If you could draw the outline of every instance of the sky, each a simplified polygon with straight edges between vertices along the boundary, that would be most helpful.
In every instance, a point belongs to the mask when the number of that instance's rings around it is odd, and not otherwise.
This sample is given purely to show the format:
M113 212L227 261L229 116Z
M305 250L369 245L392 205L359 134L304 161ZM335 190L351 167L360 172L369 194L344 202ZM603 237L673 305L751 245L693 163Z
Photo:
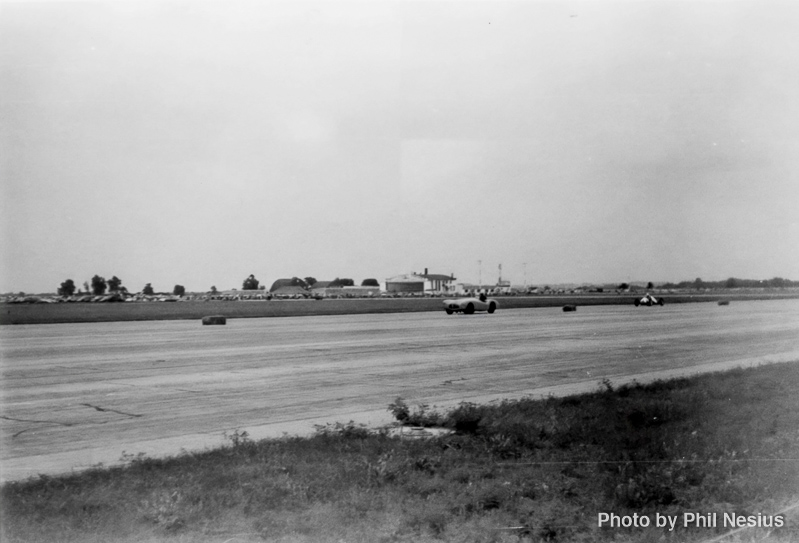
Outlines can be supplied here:
M53 292L68 277L80 286L94 275L119 277L131 293L150 283L159 292L180 284L190 291L239 288L250 273L266 285L285 277L379 279L414 272L453 274L459 281L493 283L499 276L516 284L604 283L799 277L799 2L755 1L368 1L3 2L0 14L0 292Z

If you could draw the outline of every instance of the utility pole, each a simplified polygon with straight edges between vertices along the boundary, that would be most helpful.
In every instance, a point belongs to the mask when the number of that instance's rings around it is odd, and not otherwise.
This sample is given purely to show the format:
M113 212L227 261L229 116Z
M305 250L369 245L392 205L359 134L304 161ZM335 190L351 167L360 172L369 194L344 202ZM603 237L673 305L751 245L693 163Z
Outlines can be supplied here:
M523 267L524 281L523 285L526 291L527 285L527 279L526 270L527 262L523 263Z
M481 270L482 261L480 260L478 260L478 288L480 288L482 287Z

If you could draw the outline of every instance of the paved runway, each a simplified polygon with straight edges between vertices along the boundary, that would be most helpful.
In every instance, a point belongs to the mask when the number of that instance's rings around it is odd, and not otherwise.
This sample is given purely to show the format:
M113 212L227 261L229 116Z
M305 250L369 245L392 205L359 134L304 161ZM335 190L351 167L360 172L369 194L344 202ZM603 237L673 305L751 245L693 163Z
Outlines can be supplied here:
M2 480L13 480L40 473L60 473L98 463L116 463L124 453L169 454L219 444L225 431L247 429L254 438L309 431L314 423L360 421L377 424L391 420L385 408L399 395L412 404L420 402L446 407L462 402L591 389L605 377L617 382L757 363L799 360L799 300L735 302L728 306L700 303L660 307L605 306L581 307L574 313L564 313L558 308L501 310L494 315L450 316L440 313L417 313L229 320L227 326L202 326L199 321L175 321L7 326L0 327L2 343Z

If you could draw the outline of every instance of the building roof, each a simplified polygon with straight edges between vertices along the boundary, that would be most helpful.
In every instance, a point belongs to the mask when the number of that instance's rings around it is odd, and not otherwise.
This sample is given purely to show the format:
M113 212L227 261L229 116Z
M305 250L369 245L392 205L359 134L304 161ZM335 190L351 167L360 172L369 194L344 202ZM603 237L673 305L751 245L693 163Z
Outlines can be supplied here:
M444 281L442 282L453 281L457 279L450 275L436 274L425 274L420 276L431 281Z
M422 283L426 280L424 277L412 274L405 274L386 279L386 283Z
M295 281L295 278L283 278L275 281L272 285L269 290L270 292L274 292L278 289L284 287L294 287L303 288L300 286L295 284L291 284Z
M326 288L333 282L331 281L317 281L317 282L313 284L312 289L322 288Z
M307 295L308 291L302 287L296 286L282 286L270 292L275 295L294 295L298 294L303 295Z

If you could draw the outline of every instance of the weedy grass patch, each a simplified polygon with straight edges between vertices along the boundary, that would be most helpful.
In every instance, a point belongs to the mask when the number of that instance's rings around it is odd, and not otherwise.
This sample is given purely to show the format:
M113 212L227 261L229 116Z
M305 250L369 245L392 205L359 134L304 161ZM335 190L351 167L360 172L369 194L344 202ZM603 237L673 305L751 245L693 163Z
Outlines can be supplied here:
M42 476L2 486L2 541L192 541L361 542L704 541L732 531L722 523L724 514L771 515L799 500L799 363L788 363L646 384L615 385L605 380L594 393L562 398L513 400L484 405L465 403L445 413L397 399L388 406L400 423L448 427L453 433L429 439L404 439L350 423L336 423L318 427L315 436L253 442L245 432L229 434L226 448L159 459L130 454L124 466L59 477ZM734 533L723 541L791 541L799 538L799 520L795 510L784 513L784 527L757 527ZM599 513L642 517L671 516L680 519L673 531L660 527L598 527ZM686 511L718 516L717 526L682 525Z

